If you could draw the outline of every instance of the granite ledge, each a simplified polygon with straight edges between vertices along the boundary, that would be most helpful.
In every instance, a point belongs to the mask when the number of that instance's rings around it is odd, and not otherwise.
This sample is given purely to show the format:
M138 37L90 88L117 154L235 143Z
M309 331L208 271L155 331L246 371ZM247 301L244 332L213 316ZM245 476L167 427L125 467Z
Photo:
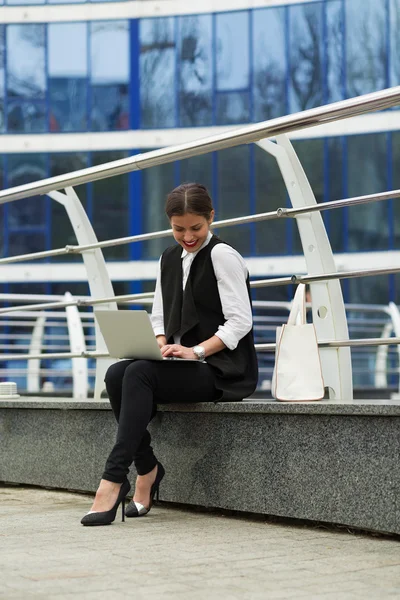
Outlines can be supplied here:
M247 399L241 402L230 402L212 403L208 402L192 404L165 404L159 406L159 411L163 412L198 413L227 413L280 414L309 415L313 414L326 415L379 416L400 416L400 400L356 400L344 402L337 402L330 400L326 400L315 402L283 403L274 400ZM110 410L109 402L105 399L100 401L88 400L77 400L66 398L22 397L14 400L0 399L0 409L43 409L52 410L56 409L63 410Z

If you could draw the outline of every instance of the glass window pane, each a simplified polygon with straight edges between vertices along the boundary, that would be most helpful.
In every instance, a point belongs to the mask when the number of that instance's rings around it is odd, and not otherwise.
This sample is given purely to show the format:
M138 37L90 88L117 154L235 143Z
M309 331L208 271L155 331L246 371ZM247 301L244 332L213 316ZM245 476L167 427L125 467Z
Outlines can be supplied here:
M342 4L341 0L335 0L326 3L326 25L327 29L326 50L326 67L327 71L326 75L327 91L326 103L335 102L344 98L344 54L343 17Z
M91 127L93 131L120 130L129 128L129 101L128 86L130 74L129 69L129 21L99 21L91 24L91 72L92 94Z
M175 63L175 47L174 18L169 18L144 19L140 21L140 94L141 116L141 126L146 128L159 127L176 127Z
M400 84L400 46L398 42L398 33L400 29L400 0L390 0L390 50L391 54L389 63L390 67L390 86L396 86Z
M352 97L386 88L387 37L385 21L386 17L386 3L373 0L353 0L345 3L346 13L346 33L347 63L346 67L347 77L347 95Z
M12 256L37 252L46 250L46 239L44 233L12 233L11 231L9 238L9 255ZM24 202L28 202L26 198ZM39 261L35 260L35 264Z
M343 143L342 138L330 138L328 141L328 159L327 163L328 167L328 194L327 201L332 201L341 199L345 197L343 190ZM345 216L345 209L334 209L327 212L325 219L328 224L328 230L331 247L334 252L343 252L345 249L344 230Z
M216 220L238 217L245 215L250 214L250 187L249 146L245 145L228 149L218 152L218 192ZM221 229L217 233L223 240L235 247L238 251L244 255L249 255L250 251L251 225L241 225Z
M29 133L39 133L47 131L47 121L46 108L44 102L24 102L16 100L8 103L7 110L7 131L14 133L20 133L24 132Z
M5 51L5 26L0 24L0 132L3 132L5 128L4 108L5 90L5 71L4 67Z
M5 203L0 206L0 257L5 257L5 221L4 223L5 215ZM0 159L0 189L4 189L4 154Z
M267 153L258 146L254 144L255 178L256 213L268 212L287 206L287 197L286 188L279 168L276 159ZM260 255L266 254L273 255L287 254L286 239L286 222L281 219L261 222L254 224L256 235L256 254Z
M182 182L196 182L205 185L209 191L212 189L212 171L213 153L196 156L180 161L180 177Z
M45 66L45 26L38 24L31 24L29 25L7 25L7 82L8 94L11 96L33 99L44 99L46 87Z
M165 213L165 204L167 195L175 186L174 172L175 168L174 163L170 163L146 169L142 173L142 204L143 224L142 229L144 233L152 232L169 228L170 226L168 219ZM174 240L171 233L170 237L143 242L143 258L154 259L158 259L164 249L174 244Z
M323 104L323 88L322 55L323 50L322 39L322 3L317 3L294 6L290 6L289 10L290 36L290 66L289 75L290 81L289 94L290 112L303 111Z
M63 205L51 199L51 248L58 248L67 245L75 245L78 243L69 218ZM53 177L66 173L82 169L88 167L88 153L53 153L50 157L50 176ZM75 190L85 210L87 206L87 190L88 184L77 186ZM69 262L73 261L82 262L82 257L74 254L52 257L51 261L64 261Z
M81 131L86 130L87 126L86 106L87 102L87 23L62 23L60 24L49 24L48 29L48 59L49 81L49 100L50 104L49 127L51 132Z
M387 134L371 134L370 135L350 136L347 141L348 149L348 193L350 197L381 192L387 190ZM389 249L388 202L374 202L369 204L348 208L349 249L362 251Z
M217 124L238 123L246 122L250 119L249 108L249 92L248 92L250 77L249 52L249 12L222 13L216 16L217 72L216 76L217 98Z
M118 176L105 179L93 183L93 209L92 222L97 238L101 241L114 238L124 237L129 235L129 174L125 174ZM93 166L98 165L108 162L119 160L128 156L128 152L110 151L108 152L97 152L93 153ZM102 250L106 259L120 259L129 257L129 245L122 245Z
M393 160L392 170L393 176L393 189L400 189L400 171L397 166L400 164L400 132L394 132L390 135L392 136ZM394 224L393 228L394 230L394 248L398 249L400 246L400 198L392 199ZM398 275L399 280L400 283L400 275ZM399 297L399 304L400 302L400 295Z
M371 277L371 276L348 280L349 288L349 302L357 304L388 304L389 300L389 276L381 276ZM358 331L357 333L357 337L362 337L362 333ZM367 333L363 337L370 337ZM370 318L370 313L367 318Z
M266 120L286 114L286 69L285 30L285 8L272 8L253 11L253 56L254 63L253 68L254 72L253 79L254 115L253 120L258 121Z
M180 76L179 85L179 94L180 122L181 126L203 126L212 124L212 92L213 70L211 32L212 34L212 18L210 14L201 16L191 16L179 18L179 57L180 61L179 72Z
M46 154L15 154L8 156L7 164L8 166L8 187L13 187L22 185L45 178L47 176L46 165ZM16 201L9 204L8 211L9 209L8 224L10 229L19 229L23 228L27 229L39 226L45 226L45 212L46 196L41 196ZM14 246L25 242L19 242L14 238L19 238L20 234L10 235L10 244L12 237ZM45 250L44 243L40 249ZM38 239L33 235L32 240Z

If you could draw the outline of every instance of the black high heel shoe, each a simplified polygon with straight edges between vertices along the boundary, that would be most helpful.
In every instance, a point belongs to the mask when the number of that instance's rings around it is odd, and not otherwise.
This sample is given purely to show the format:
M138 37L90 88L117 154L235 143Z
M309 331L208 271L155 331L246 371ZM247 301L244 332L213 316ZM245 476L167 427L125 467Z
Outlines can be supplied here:
M130 482L126 479L122 484L116 501L113 507L109 511L99 512L94 511L86 514L81 520L81 524L85 526L92 526L109 525L115 520L117 509L122 502L122 521L126 520L125 519L125 499L131 488Z
M127 517L138 517L145 516L151 509L154 499L154 497L157 493L157 501L158 499L159 491L159 487L162 480L165 474L165 470L162 464L159 461L157 464L158 467L156 477L150 491L150 503L149 508L147 508L141 504L132 500L127 507L125 513Z

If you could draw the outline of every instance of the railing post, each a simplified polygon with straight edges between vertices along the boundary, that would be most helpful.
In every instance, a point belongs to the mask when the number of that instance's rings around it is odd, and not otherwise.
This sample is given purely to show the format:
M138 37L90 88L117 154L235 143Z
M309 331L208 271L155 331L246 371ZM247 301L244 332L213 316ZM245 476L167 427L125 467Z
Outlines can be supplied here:
M93 244L98 242L96 235L85 211L75 191L71 186L65 189L65 194L58 191L48 192L49 196L64 206L66 210L78 241L79 245ZM114 292L102 251L98 248L82 252L82 256L86 270L91 296L94 298L102 298L114 296ZM96 361L96 377L95 384L94 399L100 399L102 391L104 390L104 375L110 364L115 361L111 359L103 358ZM99 352L108 352L103 337L96 323L95 322L96 342L96 350ZM114 302L94 306L94 313L98 310L108 310L118 308L116 302Z
M77 306L66 306L66 312L70 349L72 353L86 352L86 343L80 314ZM86 358L71 358L72 367L73 397L76 399L86 399L88 390L88 370ZM67 291L64 296L66 301L73 300L73 296Z
M340 284L338 280L310 284L313 319L319 341L330 340L345 340L349 339L346 315ZM275 156L282 175L293 207L298 208L317 204L315 197L301 164L293 147L286 135L281 135L276 137L277 145L267 140L261 140L257 143L263 150ZM309 275L333 272L337 270L321 214L316 212L299 215L296 219ZM353 397L352 372L350 348L321 348L320 353L325 386L329 388L329 396L339 401L351 401Z
M399 310L397 306L394 302L390 302L388 308L388 314L390 315L393 327L393 330L396 337L399 337L400 331L400 314ZM398 392L391 395L392 399L400 399L400 345L398 345L397 348L399 364L399 373Z
M46 317L44 312L38 314L38 316L35 322L32 333L29 350L29 355L36 355L42 353L43 340L44 334ZM32 359L27 361L27 392L40 392L40 359Z

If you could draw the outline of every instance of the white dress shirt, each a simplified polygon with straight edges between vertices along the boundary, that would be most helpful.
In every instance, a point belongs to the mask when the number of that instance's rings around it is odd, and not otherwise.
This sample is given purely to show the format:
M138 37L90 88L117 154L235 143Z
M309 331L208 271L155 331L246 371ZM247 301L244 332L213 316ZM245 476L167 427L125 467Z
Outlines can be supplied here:
M252 313L246 283L248 272L245 262L239 253L227 244L219 243L212 248L211 258L217 282L225 323L219 326L215 333L222 341L228 349L232 350L236 348L239 341L252 329ZM157 276L151 321L155 335L165 335L163 312L160 259ZM192 253L182 250L182 282L184 290L190 271L191 265L197 253L209 243L213 234L209 232L207 238L199 249ZM180 333L174 335L174 343L180 344Z

